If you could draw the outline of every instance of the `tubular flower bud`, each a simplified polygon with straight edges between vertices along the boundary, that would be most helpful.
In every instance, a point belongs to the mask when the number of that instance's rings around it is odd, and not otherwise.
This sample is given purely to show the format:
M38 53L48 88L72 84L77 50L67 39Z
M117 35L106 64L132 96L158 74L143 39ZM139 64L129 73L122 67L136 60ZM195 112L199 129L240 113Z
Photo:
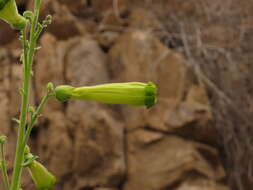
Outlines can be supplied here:
M60 101L65 101L71 98L76 99L87 100L91 100L104 103L115 104L126 104L134 106L143 106L152 107L156 102L156 96L157 88L155 84L151 82L146 83L136 82L130 82L128 83L117 83L105 84L93 86L87 86L75 88L76 87L68 86L64 85L56 87L55 92L56 98Z
M15 29L21 30L22 29L25 27L26 23L27 22L25 18L19 14L17 8L15 0L0 0L0 18L8 23Z
M54 184L55 184L56 180L55 176L52 175L43 165L36 161L33 161L28 167L30 173L35 184L36 189L39 190L50 190L52 189Z

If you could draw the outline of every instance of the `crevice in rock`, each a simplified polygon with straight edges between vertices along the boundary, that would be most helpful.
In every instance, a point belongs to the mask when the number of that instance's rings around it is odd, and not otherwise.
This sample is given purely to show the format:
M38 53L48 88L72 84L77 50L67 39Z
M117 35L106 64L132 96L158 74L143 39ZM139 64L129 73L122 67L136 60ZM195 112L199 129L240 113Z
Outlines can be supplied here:
M18 4L18 6L17 7L20 14L23 15L23 14L26 10L26 3L25 2Z
M184 130L180 128L178 130L168 131L163 130L154 128L150 126L147 125L139 128L129 129L128 128L127 133L131 133L137 130L143 129L144 130L155 133L159 133L165 136L177 136L189 141L203 144L207 145L211 147L217 148L218 144L217 146L213 144L206 142L204 142L200 139L194 138L193 136L183 132ZM194 125L194 123L193 123L190 125L184 126L187 127L191 127L189 126ZM155 141L151 143L155 143L158 141Z
M92 187L81 187L83 188L79 188L79 190L94 190L94 188Z
M121 190L121 188L122 190L124 186L127 181L128 167L129 169L128 164L128 152L129 152L128 148L128 144L127 133L128 133L126 129L124 127L123 132L123 147L124 145L123 149L124 155L125 168L126 172L125 170L125 175L123 176L122 183L121 183L116 187Z
M68 101L64 101L66 102L62 102L63 113L66 114L68 106Z
M109 50L110 52L111 47L106 46L102 45L100 45L101 50L106 54L108 54Z
M93 5L92 0L86 0L87 6L88 7L92 7Z
M177 181L167 186L162 188L161 190L173 190L177 188L181 185L182 181L180 180Z
M199 147L197 149L198 153L199 151L201 155L207 160L211 167L212 166L215 170L219 165L219 163L217 159L217 156L216 156L209 151L206 150L206 149Z
M173 37L163 36L161 37L160 38L160 39L163 44L170 49L178 49L183 47L183 43L182 39Z
M66 127L66 131L69 138L73 146L74 146L75 138L75 131L67 126Z
M36 140L40 131L40 127L35 125L32 130L31 132L30 139L35 140Z

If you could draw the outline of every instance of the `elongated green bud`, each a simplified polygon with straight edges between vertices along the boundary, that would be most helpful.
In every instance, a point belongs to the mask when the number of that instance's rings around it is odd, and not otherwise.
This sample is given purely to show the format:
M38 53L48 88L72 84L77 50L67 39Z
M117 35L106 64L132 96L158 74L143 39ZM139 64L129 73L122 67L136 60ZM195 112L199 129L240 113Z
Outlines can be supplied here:
M156 96L157 88L155 84L151 82L146 83L136 82L131 82L127 83L117 83L105 84L93 86L89 86L74 88L76 87L68 86L64 85L56 87L55 92L56 98L60 101L65 101L71 98L85 100L91 100L104 103L117 104L126 104L136 106L143 106L152 107L156 102Z
M26 144L24 155L25 161L23 165L24 167L28 167L29 172L35 184L36 190L51 190L56 181L56 179L42 164L35 160L39 157L37 157L30 153L30 149Z
M54 184L55 184L56 180L55 176L52 175L43 165L36 161L33 161L28 167L30 173L35 184L36 189L39 190L50 190L52 189Z
M26 23L27 22L25 18L19 14L17 8L15 0L0 0L0 19L1 19L8 23L15 29L21 30L22 29L25 27Z

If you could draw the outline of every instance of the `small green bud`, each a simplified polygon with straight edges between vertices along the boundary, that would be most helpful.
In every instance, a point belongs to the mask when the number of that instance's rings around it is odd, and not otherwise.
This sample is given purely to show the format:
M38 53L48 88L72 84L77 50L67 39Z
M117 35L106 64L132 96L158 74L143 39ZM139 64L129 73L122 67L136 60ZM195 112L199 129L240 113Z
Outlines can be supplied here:
M52 82L49 82L47 85L47 89L48 93L50 93L54 92L54 86Z
M35 184L36 189L39 190L51 190L56 182L56 178L40 163L34 160L28 167L30 173Z
M26 145L25 148L24 153L26 154L30 153L30 149L28 145Z
M66 101L71 98L72 94L72 92L75 88L71 86L66 85L62 85L55 88L55 90L56 97L59 101L63 102Z
M24 151L24 163L22 165L23 167L27 167L31 165L31 163L33 163L38 157L39 156L34 156L34 155L30 153L30 149L28 145L26 145Z
M11 25L14 29L22 30L25 26L27 22L27 21L24 17L19 14L17 8L15 0L0 0L0 19L4 20L5 21Z
M35 113L35 111L34 107L30 106L28 110L30 114L31 112L31 114Z
M52 16L51 15L47 15L45 19L42 24L43 24L44 28L45 27L52 23Z
M7 137L5 136L0 136L0 144L5 144Z
M26 19L31 21L32 20L34 15L32 11L25 11L23 14L24 18L26 18Z
M118 83L104 84L100 85L75 88L70 86L65 85L56 87L55 92L56 98L60 101L65 101L71 98L78 99L87 100L91 100L104 103L117 104L126 104L136 106L143 106L152 107L156 102L156 98L157 88L155 84L151 82L146 83L134 82L130 82L128 83Z

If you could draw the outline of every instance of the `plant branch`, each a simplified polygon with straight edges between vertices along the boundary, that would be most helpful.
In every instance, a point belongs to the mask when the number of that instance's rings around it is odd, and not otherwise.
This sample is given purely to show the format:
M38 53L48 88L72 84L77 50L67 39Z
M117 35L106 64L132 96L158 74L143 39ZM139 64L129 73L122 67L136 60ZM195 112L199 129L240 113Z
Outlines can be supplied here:
M23 63L23 80L22 97L22 101L20 117L20 122L18 132L18 136L16 150L16 154L15 158L14 169L12 177L12 181L10 190L19 190L21 185L21 177L23 165L24 157L24 152L25 146L24 148L23 144L25 137L26 116L27 116L29 100L30 88L30 83L32 66L33 60L36 44L35 34L38 23L40 4L41 4L41 0L35 0L35 4L34 15L31 22L30 36L29 43L28 47L27 48L26 34L26 30L24 29L21 34L23 35L22 37L22 41L24 49L23 56L25 57L22 59Z
M5 158L4 143L1 143L0 146L0 167L1 165L0 169L2 169L2 173L4 185L5 189L8 190L10 189L10 186L8 176L6 163Z
M32 113L31 120L27 128L23 144L24 148L25 147L27 143L31 133L33 127L35 122L36 122L41 113L44 106L47 102L50 97L50 94L48 93L42 98L41 102L38 107L34 113Z
M24 49L23 69L24 73L23 74L23 78L22 99L21 111L20 118L20 122L18 132L18 136L16 150L16 154L14 166L14 170L12 178L11 190L18 190L20 187L20 181L21 175L22 165L24 154L24 149L22 148L22 144L24 137L26 121L26 114L28 109L29 95L30 81L29 66L25 55L27 54L26 50ZM22 32L25 33L25 31Z

